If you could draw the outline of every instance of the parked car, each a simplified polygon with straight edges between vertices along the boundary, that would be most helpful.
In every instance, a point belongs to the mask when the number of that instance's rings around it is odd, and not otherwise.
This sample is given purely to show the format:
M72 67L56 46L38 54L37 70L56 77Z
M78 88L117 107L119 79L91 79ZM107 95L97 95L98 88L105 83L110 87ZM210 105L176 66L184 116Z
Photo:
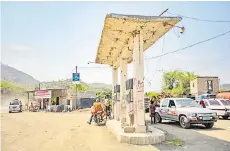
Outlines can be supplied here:
M18 99L14 99L16 100L11 101L9 105L9 113L14 112L22 112L22 105L21 101L18 100Z
M197 97L197 99L203 99L216 98L216 95L214 94L210 94L206 93L208 94L202 94Z
M206 107L207 108L212 110L216 112L217 112L218 117L220 117L220 116L224 119L228 119L230 116L230 100L224 99L204 99L204 100Z
M190 128L191 124L201 124L205 126L207 128L211 128L214 126L214 122L216 122L218 118L217 113L209 109L198 106L195 100L188 98L166 98L162 100L161 101L160 107L157 107L156 110L157 113L156 116L158 120L156 121L161 123L162 119L176 121L180 123L181 127L186 129Z

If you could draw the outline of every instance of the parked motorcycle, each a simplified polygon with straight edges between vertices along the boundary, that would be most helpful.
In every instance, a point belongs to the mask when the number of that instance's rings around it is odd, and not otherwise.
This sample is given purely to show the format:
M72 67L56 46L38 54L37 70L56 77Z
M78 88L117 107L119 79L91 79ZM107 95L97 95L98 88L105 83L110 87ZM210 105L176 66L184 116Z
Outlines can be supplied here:
M103 118L103 113L104 112L101 111L97 112L94 116L94 122L98 125L105 120Z

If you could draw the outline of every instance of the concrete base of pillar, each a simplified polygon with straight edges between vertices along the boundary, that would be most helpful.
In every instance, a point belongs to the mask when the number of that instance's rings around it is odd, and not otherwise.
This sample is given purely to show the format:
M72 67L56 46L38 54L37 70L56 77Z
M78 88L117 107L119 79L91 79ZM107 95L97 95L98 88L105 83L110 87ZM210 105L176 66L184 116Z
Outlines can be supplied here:
M108 120L106 123L107 128L116 136L117 140L121 143L126 143L136 145L146 145L157 144L162 142L165 141L165 136L164 132L158 129L151 127L150 126L148 130L151 132L145 133L126 133L125 134L124 129L123 130L120 126L120 122L115 120Z
M135 133L146 133L147 129L147 127L145 126L134 126L135 128Z
M134 133L135 131L135 127L127 126L125 127L124 128L124 132L127 133Z

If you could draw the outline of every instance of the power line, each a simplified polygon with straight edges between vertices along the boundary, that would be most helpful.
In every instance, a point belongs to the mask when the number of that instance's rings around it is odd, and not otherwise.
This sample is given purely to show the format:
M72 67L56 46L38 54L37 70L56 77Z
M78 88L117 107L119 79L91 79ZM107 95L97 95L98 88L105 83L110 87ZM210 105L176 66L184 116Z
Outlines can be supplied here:
M160 66L161 61L161 57L160 57L157 64L159 65L156 66L156 69L152 76L153 78L155 76L158 71L158 67L157 66ZM165 37L164 35L162 43L162 47L161 54L163 54L165 45ZM149 80L145 77L144 77L147 81L150 87L152 84L152 80ZM147 74L147 73L146 72L146 74Z
M180 51L188 48L193 47L195 46L206 42L217 38L225 35L229 33L230 33L230 31L228 31L226 32L221 34L213 37L199 42L194 44L189 45L183 48L177 49L177 50L166 53L165 53L161 55L156 56L145 59L146 60L148 60L158 58L166 55Z
M224 20L213 20L201 19L193 17L185 16L178 14L171 13L169 12L165 12L172 15L174 15L179 16L183 18L193 19L194 20L198 21L211 22L216 22L219 23L217 22L222 23L230 23L230 21Z
M96 68L103 69L110 68L108 67L79 67L78 68L85 69L89 69Z

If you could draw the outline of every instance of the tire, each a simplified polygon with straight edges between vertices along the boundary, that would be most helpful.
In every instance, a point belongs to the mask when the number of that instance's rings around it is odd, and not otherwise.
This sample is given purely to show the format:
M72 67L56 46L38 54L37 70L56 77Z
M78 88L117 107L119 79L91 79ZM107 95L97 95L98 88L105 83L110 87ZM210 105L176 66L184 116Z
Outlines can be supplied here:
M189 129L191 125L189 122L185 122L187 121L187 117L183 115L181 117L180 115L180 119L179 123L180 121L180 126L185 129Z
M212 128L214 125L214 123L207 123L203 124L206 128Z
M230 116L224 116L222 117L224 120L228 120L228 117Z
M11 113L11 111L8 112Z
M160 113L155 113L156 123L162 123L162 119L160 115L158 114Z

